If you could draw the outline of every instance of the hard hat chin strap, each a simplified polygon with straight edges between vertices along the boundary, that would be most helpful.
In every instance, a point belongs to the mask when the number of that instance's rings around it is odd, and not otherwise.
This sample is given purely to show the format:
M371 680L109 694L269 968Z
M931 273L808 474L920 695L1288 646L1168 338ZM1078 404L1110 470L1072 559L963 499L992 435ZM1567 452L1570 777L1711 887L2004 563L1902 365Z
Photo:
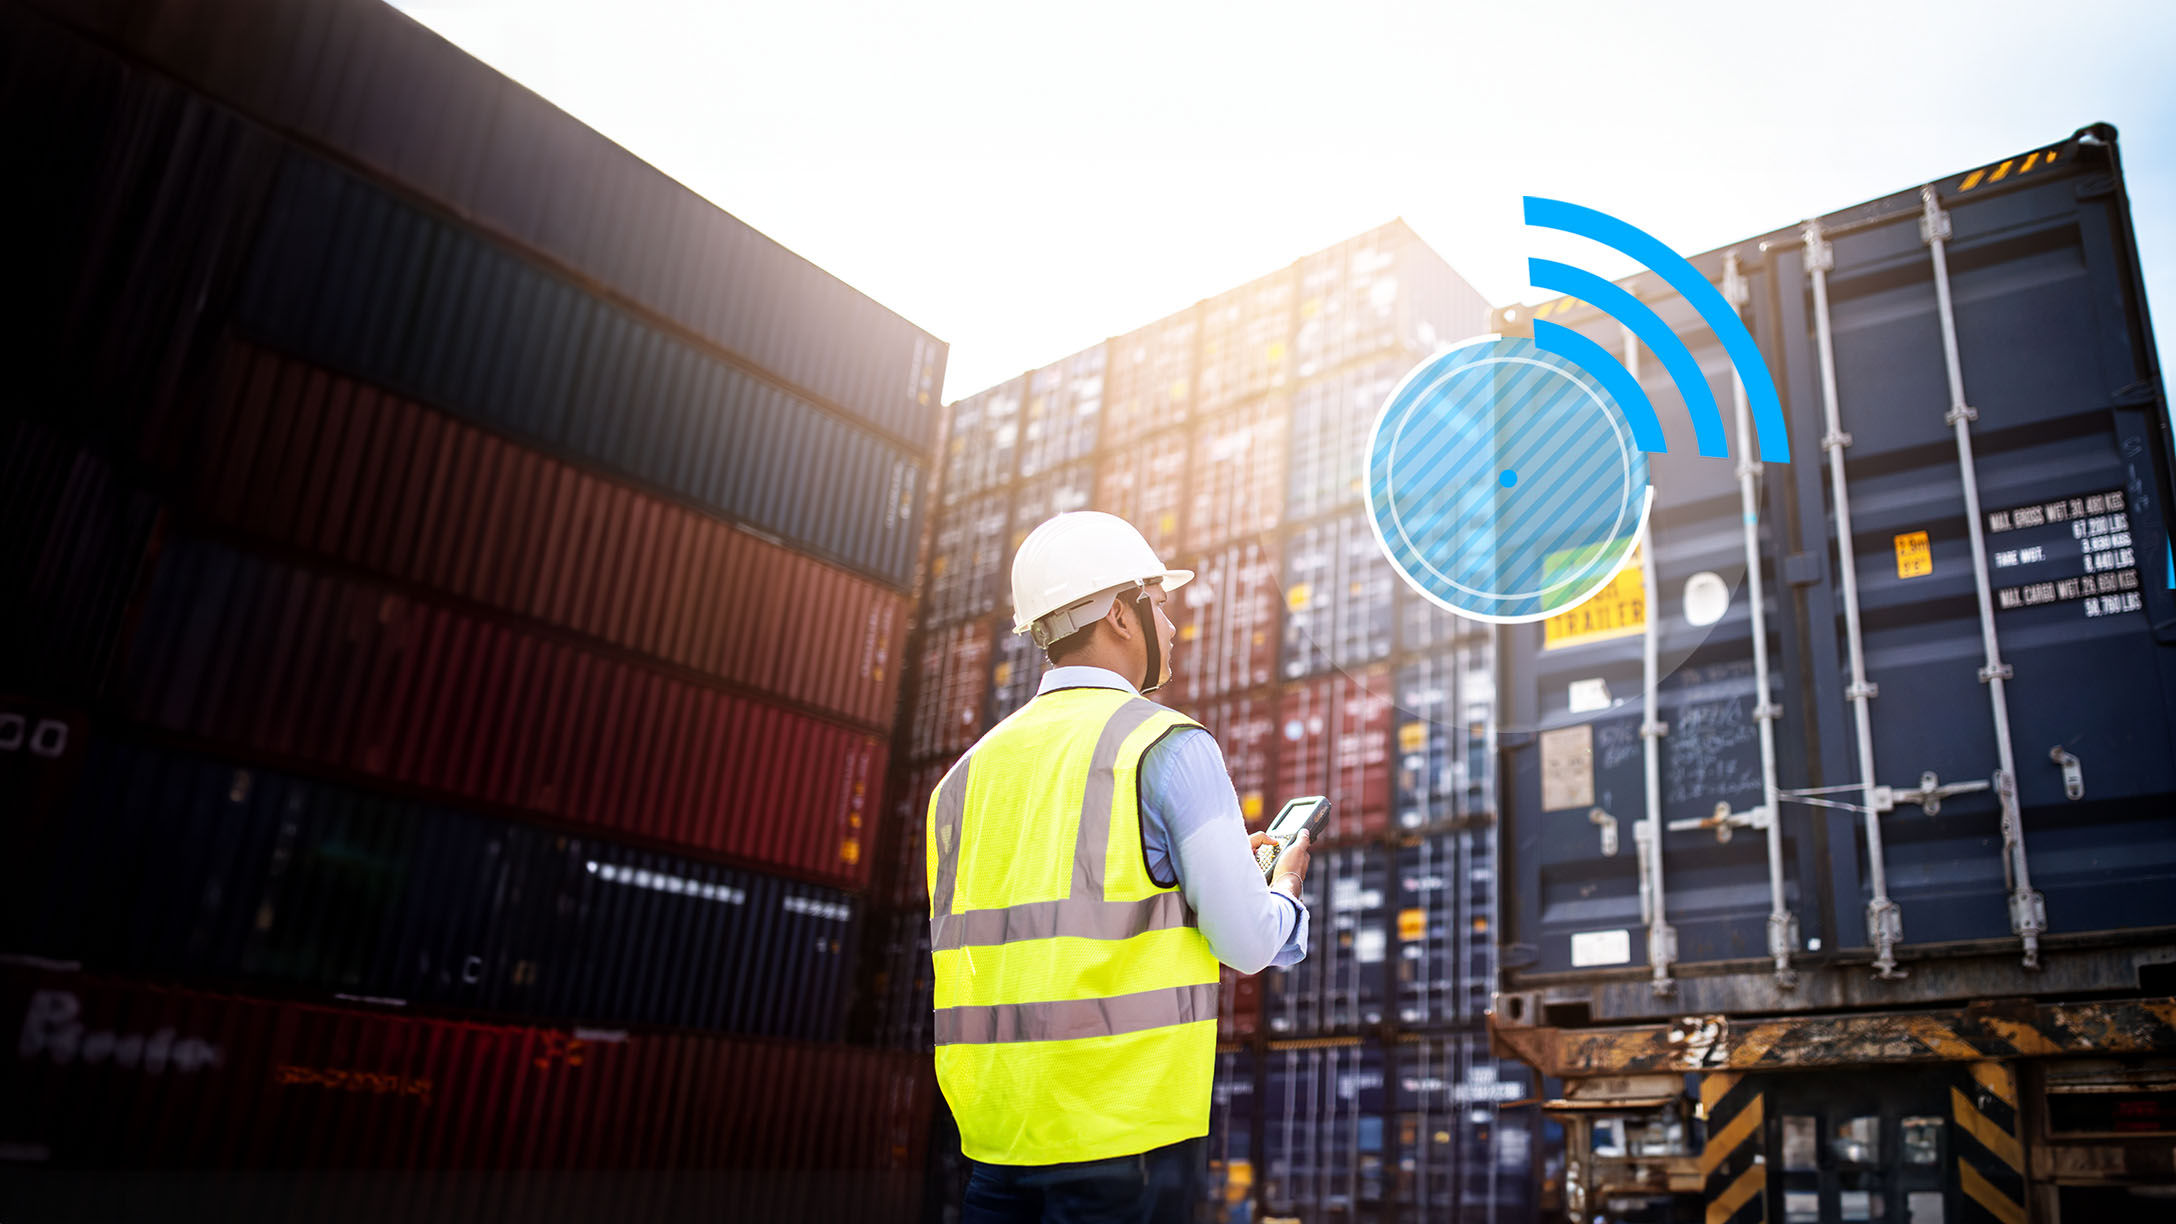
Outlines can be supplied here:
M1162 687L1163 669L1159 636L1155 623L1155 611L1148 588L1145 584L1138 587L1134 607L1146 641L1146 673L1138 691L1144 695Z

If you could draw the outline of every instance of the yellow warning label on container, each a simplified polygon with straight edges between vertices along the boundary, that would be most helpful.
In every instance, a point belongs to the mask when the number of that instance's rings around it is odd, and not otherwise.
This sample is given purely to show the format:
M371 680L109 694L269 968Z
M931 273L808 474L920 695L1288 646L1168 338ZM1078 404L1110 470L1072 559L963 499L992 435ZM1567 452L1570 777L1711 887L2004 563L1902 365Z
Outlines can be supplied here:
M993 681L998 686L1004 686L1009 682L1012 670L1012 664L1008 661L1000 661L993 670Z
M1160 516L1158 522L1159 532L1162 536L1169 537L1175 533L1177 524L1176 514L1167 513Z
M1310 599L1312 587L1304 582L1293 586L1286 591L1286 599L1288 608L1295 611L1305 609Z
M1198 625L1190 622L1180 627L1178 634L1178 641L1193 641L1198 635Z
M1645 593L1640 549L1635 548L1627 562L1601 590L1582 603L1548 618L1544 623L1544 650L1577 644L1635 635L1643 631L1645 623ZM1554 563L1544 569L1555 569Z
M1250 792L1241 797L1241 805L1244 819L1248 822L1252 822L1260 817L1263 809L1263 795L1259 792Z
M1893 536L1898 578L1913 578L1930 574L1933 570L1928 532L1920 531Z
M1401 910L1398 917L1399 940L1407 942L1415 941L1424 937L1426 929L1426 912L1418 907Z
M1423 722L1409 722L1398 729L1398 752L1417 752L1428 746L1428 724Z
M842 840L839 850L839 856L841 860L849 864L859 863L861 848L859 839L850 839Z

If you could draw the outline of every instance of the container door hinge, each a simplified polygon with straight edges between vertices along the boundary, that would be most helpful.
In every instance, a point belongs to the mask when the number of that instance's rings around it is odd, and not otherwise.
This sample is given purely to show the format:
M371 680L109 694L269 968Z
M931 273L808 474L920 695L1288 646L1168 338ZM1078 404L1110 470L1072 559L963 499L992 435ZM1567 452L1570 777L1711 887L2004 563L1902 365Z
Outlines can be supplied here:
M2051 749L2050 759L2062 769L2066 799L2073 801L2082 799L2085 793L2081 764L2078 758L2059 745Z
M1901 909L1892 901L1869 902L1866 915L1869 940L1876 948L1875 977L1885 980L1898 980L1908 976L1908 972L1897 967L1895 959L1895 949L1902 941Z
M1922 243L1930 245L1937 241L1945 241L1951 238L1953 233L1950 215L1940 206L1938 196L1933 185L1928 185L1921 189L1923 209L1919 230Z
M1804 247L1802 262L1806 272L1828 272L1834 269L1833 245L1826 240L1823 229L1817 221L1808 221L1803 229Z
M1799 945L1800 926L1794 913L1786 912L1770 914L1767 925L1768 949L1777 966L1776 981L1778 988L1787 990L1794 988L1797 982L1797 974L1787 966Z
M1648 931L1650 963L1653 975L1651 984L1654 994L1660 998L1675 994L1675 982L1669 975L1670 968L1677 960L1677 940L1675 927L1665 922L1657 922L1650 925Z

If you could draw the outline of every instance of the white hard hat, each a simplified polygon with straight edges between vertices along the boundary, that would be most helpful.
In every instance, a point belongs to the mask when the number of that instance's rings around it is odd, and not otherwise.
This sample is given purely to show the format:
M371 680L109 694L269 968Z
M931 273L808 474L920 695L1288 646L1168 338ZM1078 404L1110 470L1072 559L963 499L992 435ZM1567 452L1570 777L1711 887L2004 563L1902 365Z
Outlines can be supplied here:
M1037 645L1046 647L1107 614L1113 598L1123 589L1159 582L1166 591L1174 591L1195 576L1190 569L1167 569L1143 536L1123 518L1096 510L1059 513L1036 527L1021 544L1011 570L1016 634L1032 632Z

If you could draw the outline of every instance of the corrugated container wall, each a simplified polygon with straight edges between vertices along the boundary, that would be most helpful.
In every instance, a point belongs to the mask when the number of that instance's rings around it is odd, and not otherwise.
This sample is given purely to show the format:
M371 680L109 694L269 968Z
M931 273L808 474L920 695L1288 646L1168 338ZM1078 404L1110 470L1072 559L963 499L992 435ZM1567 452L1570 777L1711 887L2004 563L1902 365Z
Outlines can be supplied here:
M331 150L561 270L747 367L770 372L803 396L837 408L925 454L936 443L936 410L946 351L942 343L731 216L520 85L480 66L446 40L390 7L367 0L332 0L298 9L274 0L226 0L209 5L142 0L96 6L41 4L53 14L308 146Z
M1198 347L1200 336L1200 308L1192 307L1110 342L1100 443L1106 447L1119 447L1151 432L1186 424L1195 405Z
M2095 128L2001 164L2015 173L1980 169L1694 258L1710 282L1742 281L1747 322L1785 403L1791 463L1760 465L1748 530L1733 465L1696 455L1676 389L1650 380L1671 453L1653 455L1655 599L1622 599L1601 628L1555 622L1503 631L1505 724L1539 730L1509 745L1504 786L1511 827L1506 941L1531 951L1512 984L1554 989L1566 1013L1608 1018L1914 1004L2063 990L2138 990L2135 945L2176 921L2176 592L2167 577L2172 454L2111 129ZM1650 630L1664 676L1657 697L1661 889L1649 901L1675 930L1675 962L1641 916L1648 889L1590 814L1622 811L1642 792L1641 655ZM1688 344L1720 404L1733 403L1728 359L1685 301L1643 276L1632 287ZM1781 893L1770 890L1766 834L1713 822L1780 800ZM1532 311L1615 345L1619 332L1587 308L1551 302ZM1767 676L1754 655L1750 579L1763 580ZM1775 774L1764 776L1757 709L1774 707ZM1929 968L1884 981L1867 970L1886 951ZM1860 751L1852 691L1863 661L1870 753ZM1891 794L1875 845L1855 805ZM1874 921L1876 855L1898 923ZM1780 907L1796 931L1772 944L1769 914ZM1775 985L1775 952L1798 974L1792 990ZM1656 972L1677 979L1667 1003L1646 985Z
M1031 479L1045 472L1089 457L1097 447L1105 399L1107 346L1100 344L1029 375L1029 385L1021 422L1018 469L1021 479Z
M590 1023L639 1023L833 1041L842 1035L861 906L845 893L686 858L560 833L212 758L111 740L90 745L84 781L36 849L47 866L42 879L8 898L12 951L153 978L403 999L414 1005Z
M182 1185L182 1208L213 1218L470 1218L487 1207L546 1222L749 1214L778 1219L907 1219L916 1204L931 1089L922 1059L890 1052L724 1035L511 1025L403 1015L375 1007L263 1000L134 984L91 975L10 968L0 980L0 1006L22 1029L0 1065L0 1128L59 1168L102 1171L98 1177L10 1178L11 1202L28 1216L98 1218L171 1217ZM117 1176L124 1169L165 1169L162 1178Z
M48 1173L95 1168L115 1210L65 1203L86 1218L136 1218L169 1205L121 1201L163 1167L234 1200L221 1218L696 1218L903 1218L918 1208L932 1098L927 1061L846 1047L857 959L904 879L884 797L937 447L945 346L381 3L126 0L90 7L33 3L0 8L0 159L17 168L0 217L24 242L10 291L29 306L5 342L17 384L0 422L0 742L7 843L1 948L20 963L0 991L24 1038L0 1069L11 1205L86 1188ZM960 678L970 739L988 685L987 650ZM1082 369L1062 412L1093 421L1094 371Z

